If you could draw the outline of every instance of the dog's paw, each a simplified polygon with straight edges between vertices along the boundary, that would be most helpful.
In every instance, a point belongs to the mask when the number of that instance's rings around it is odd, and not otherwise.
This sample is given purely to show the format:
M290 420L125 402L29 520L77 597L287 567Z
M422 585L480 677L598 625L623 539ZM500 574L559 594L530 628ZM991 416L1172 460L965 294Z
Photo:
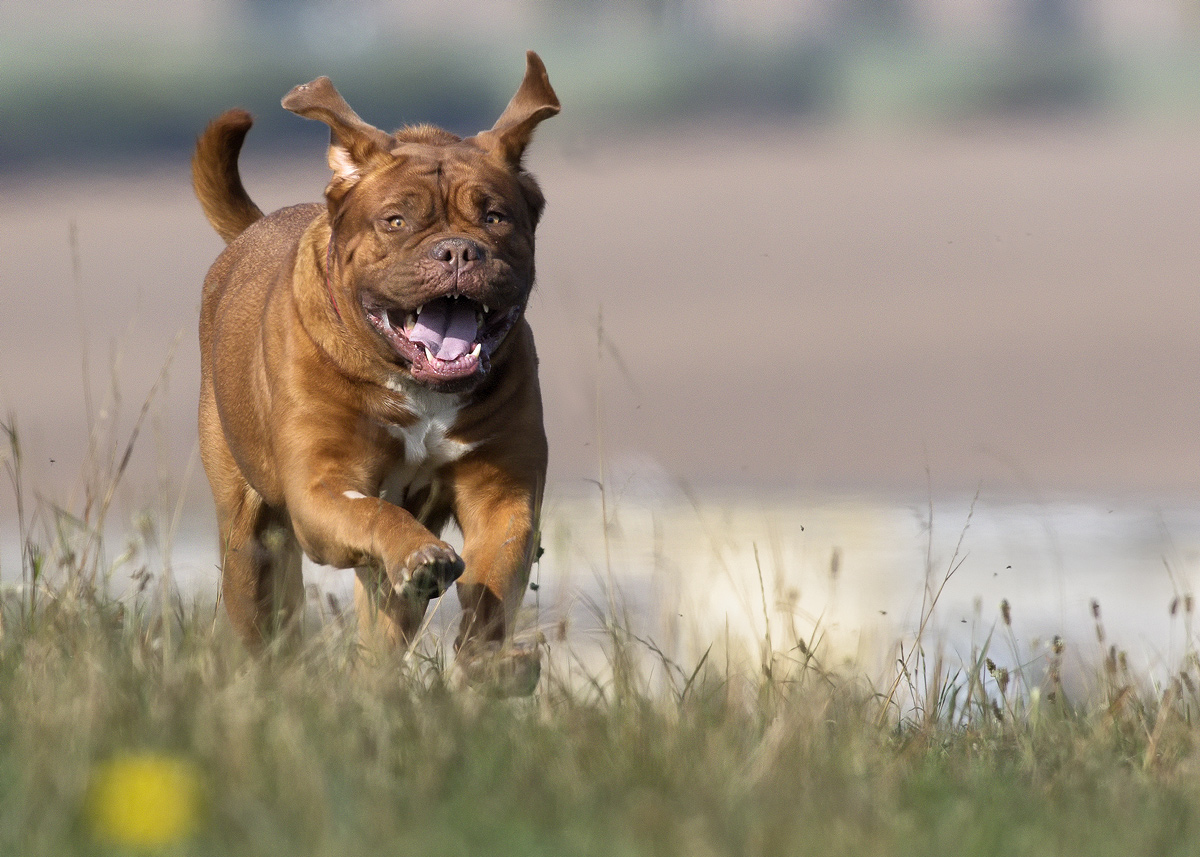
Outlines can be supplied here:
M541 670L541 646L537 644L502 644L493 642L466 646L458 652L458 665L466 685L484 694L505 698L531 695L537 686Z
M463 561L451 547L440 543L427 545L415 551L406 558L403 565L404 581L395 587L398 594L407 599L421 599L425 600L442 595L463 572L465 566Z

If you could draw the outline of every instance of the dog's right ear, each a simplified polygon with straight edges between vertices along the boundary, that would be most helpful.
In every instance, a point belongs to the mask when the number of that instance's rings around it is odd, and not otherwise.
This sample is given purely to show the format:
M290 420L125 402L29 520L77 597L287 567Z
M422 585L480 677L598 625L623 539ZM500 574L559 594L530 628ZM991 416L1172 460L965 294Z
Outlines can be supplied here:
M331 128L331 138L328 156L329 164L334 176L326 193L341 195L357 183L372 160L386 155L394 143L390 135L366 123L352 110L327 77L322 76L308 83L295 87L280 101L284 108L303 117L323 122Z
M519 88L491 130L480 133L471 139L485 148L496 152L513 168L520 168L522 156L533 135L534 130L540 122L560 112L560 103L550 83L544 63L534 51L527 51L527 62L525 75Z

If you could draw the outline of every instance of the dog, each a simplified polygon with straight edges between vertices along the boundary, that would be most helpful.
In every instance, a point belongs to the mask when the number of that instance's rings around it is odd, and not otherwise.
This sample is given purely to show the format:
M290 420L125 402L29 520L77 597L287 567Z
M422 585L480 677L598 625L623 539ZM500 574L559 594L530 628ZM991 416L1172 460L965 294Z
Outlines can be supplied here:
M301 552L318 564L355 569L360 632L400 648L413 644L430 601L456 582L463 618L454 644L459 663L504 658L538 545L538 521L548 459L534 341L524 314L535 278L534 238L545 197L521 161L537 125L561 110L541 59L531 50L522 83L492 129L464 139L434 126L417 125L389 134L362 121L324 76L294 89L282 99L283 108L331 127L325 203L295 205L264 216L243 188L237 160L253 118L243 110L229 110L211 122L198 140L192 163L193 187L209 222L228 244L205 278L200 317L201 377L198 438L219 521L222 597L233 628L250 649L260 650L281 634L295 634L304 605ZM463 535L462 557L438 535L453 519ZM522 671L536 683L537 655L526 655Z

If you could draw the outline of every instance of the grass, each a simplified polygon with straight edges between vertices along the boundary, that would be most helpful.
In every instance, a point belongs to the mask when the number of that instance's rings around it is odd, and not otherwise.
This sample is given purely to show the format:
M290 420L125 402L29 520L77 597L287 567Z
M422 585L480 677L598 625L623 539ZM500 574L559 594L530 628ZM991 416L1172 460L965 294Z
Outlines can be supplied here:
M775 631L747 659L718 639L691 663L673 660L625 618L617 591L595 608L604 628L605 656L600 667L574 657L573 630L552 634L546 675L530 700L502 701L462 687L439 639L427 638L411 658L384 657L359 650L349 627L334 614L312 630L301 650L252 659L237 645L212 601L188 601L161 581L147 581L128 597L113 596L100 532L133 443L97 445L96 482L76 511L30 504L22 478L19 434L10 418L4 460L16 500L22 543L22 581L0 588L0 854L336 855L362 853L562 855L1193 854L1200 831L1200 778L1196 777L1200 664L1191 644L1165 687L1131 675L1120 650L1110 646L1089 698L1069 699L1061 680L1061 645L1039 663L1021 655L1010 612L965 664L946 663L927 634L941 591L962 562L958 549L942 569L930 557L918 631L899 646L893 673L870 683L848 668L828 668L819 632ZM1097 637L1106 644L1098 606L1094 607ZM1190 597L1175 608L1192 613Z
M703 667L682 693L649 692L645 673L635 666L595 686L568 685L551 673L533 699L506 703L458 687L435 659L410 663L365 658L339 630L317 634L300 654L254 661L212 619L212 605L174 609L175 643L169 643L158 613L64 589L47 593L33 612L7 602L0 666L0 854L122 854L131 850L100 837L88 794L114 758L149 757L186 765L199 796L194 822L159 853L221 855L389 853L460 854L1067 854L1190 853L1197 835L1200 788L1194 775L1194 700L1114 698L1089 710L998 701L1003 717L981 710L956 727L935 716L875 726L881 702L870 688L806 668L734 675ZM613 635L613 662L646 663L633 641Z

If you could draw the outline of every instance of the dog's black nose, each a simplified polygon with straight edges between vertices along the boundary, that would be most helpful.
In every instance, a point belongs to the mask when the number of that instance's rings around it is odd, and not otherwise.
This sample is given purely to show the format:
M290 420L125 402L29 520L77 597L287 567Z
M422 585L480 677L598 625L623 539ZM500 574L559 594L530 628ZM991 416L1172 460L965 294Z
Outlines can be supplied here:
M473 266L483 259L485 252L484 248L475 241L465 238L448 238L436 242L430 250L430 256L438 262L449 271L463 271Z

